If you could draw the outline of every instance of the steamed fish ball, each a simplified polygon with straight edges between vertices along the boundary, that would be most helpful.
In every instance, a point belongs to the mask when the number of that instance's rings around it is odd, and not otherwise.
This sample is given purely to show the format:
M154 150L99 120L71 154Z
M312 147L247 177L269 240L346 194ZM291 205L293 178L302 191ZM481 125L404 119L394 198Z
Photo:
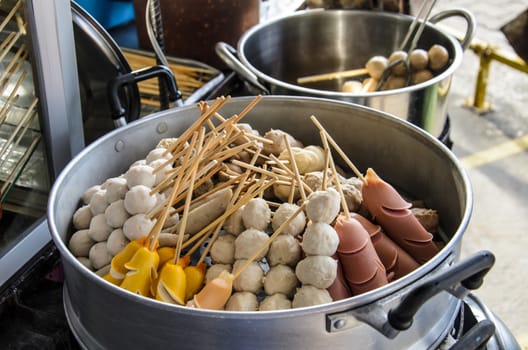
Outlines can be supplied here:
M158 160L162 160L164 162L172 158L172 154L170 152L166 152L167 150L166 148L162 147L157 147L149 152L145 158L146 163L154 168L156 168L156 166L151 165L151 163Z
M106 180L103 186L106 190L106 199L109 204L114 202L120 199L123 199L128 190L127 182L124 177L117 177Z
M69 249L75 257L87 257L90 249L96 242L92 239L88 233L88 229L84 229L76 232L72 235L69 241L68 246Z
M208 283L219 276L222 271L232 272L232 265L228 264L212 264L207 270L205 276L205 283Z
M153 174L153 168L147 165L136 165L129 168L125 175L129 189L133 188L134 186L141 185L151 188L154 186L156 178L155 174Z
M155 224L155 221L151 220L144 214L137 214L133 216L126 220L123 226L123 232L126 237L130 240L137 240L147 235Z
M277 293L281 293L287 295L292 295L297 285L298 281L295 273L293 269L286 265L278 264L280 265L273 266L267 273L264 278L264 289L267 295L271 295Z
M303 235L302 247L304 252L308 255L318 255L331 256L336 252L339 242L339 236L333 227L326 223L318 222L314 222L308 225Z
M150 166L154 169L156 169L161 168L156 172L155 177L155 181L154 185L156 186L160 184L165 179L170 176L170 171L174 168L169 164L165 165L163 164L167 161L164 159L158 159L149 163L149 167Z
M75 229L79 230L88 228L93 215L89 206L90 205L85 205L76 210L73 216L73 225Z
M231 295L226 304L225 310L234 311L258 311L258 301L256 295L250 292L236 292Z
M112 256L107 252L107 245L106 241L96 243L92 246L89 252L89 257L91 264L95 270L97 270L111 263Z
M83 193L82 200L84 204L89 204L92 196L95 193L102 188L101 187L100 185L94 185L89 188Z
M337 273L337 261L333 258L329 256L308 256L297 264L295 272L298 278L302 283L314 286L323 289L328 288L335 280Z
M287 145L284 141L284 136L286 136L286 142L292 147L303 147L302 143L286 132L281 130L276 129L272 129L264 134L264 138L270 139L273 143L263 143L263 153L267 155L272 154L278 156L283 150L287 149Z
M267 234L259 230L250 228L244 231L236 238L235 243L235 259L249 259L262 244L266 242L269 237ZM267 253L268 249L264 249L258 256L256 260L263 258Z
M293 236L289 235L280 235L271 242L267 256L268 263L272 266L283 264L291 266L295 266L301 258L302 250L300 244Z
M243 225L242 215L244 208L244 206L242 206L229 216L224 223L223 228L226 232L235 236L237 236L245 230L244 223Z
M259 311L270 311L275 310L292 309L292 303L285 294L277 293L275 294L266 296L261 302L259 306Z
M311 285L304 285L298 289L293 299L292 303L292 307L295 308L305 307L329 303L333 301L329 293L326 289L322 289L315 287Z
M126 210L124 204L124 200L120 199L109 205L105 211L106 222L110 226L114 228L119 228L123 226L125 221L131 216Z
M156 206L157 199L155 195L150 195L151 188L143 185L137 185L133 187L126 193L124 201L124 206L128 213L132 215L143 213L147 213Z
M128 240L124 234L122 229L120 228L112 231L107 241L107 249L110 255L114 256L121 252L130 241Z
M89 228L89 234L92 239L97 242L106 241L108 237L113 230L113 228L106 222L106 218L105 214L98 214L92 218Z
M273 214L272 225L273 230L275 231L297 211L299 207L295 204L287 203L282 203ZM300 212L284 229L281 233L296 236L303 232L306 224L306 217L304 212Z
M266 201L262 198L253 198L245 205L242 214L242 219L245 227L252 228L263 231L266 229L271 221L271 210L268 205Z
M92 266L89 258L82 256L84 257L77 257L77 260L87 268L91 270L93 270L93 268Z
M325 191L316 191L311 193L307 199L308 201L306 205L306 212L308 219L314 222L320 222L331 223L339 213L340 209L340 195L334 188L329 188Z
M245 291L257 294L262 290L264 273L258 262L252 261L247 268L242 271L239 276L235 279L233 283L233 287L235 291ZM241 267L247 260L237 260L233 266L233 273L236 273L237 269Z
M235 246L235 241L236 237L229 234L225 234L218 237L213 244L210 250L210 255L212 260L214 264L231 264L234 262Z
M100 214L104 213L108 205L108 203L106 197L106 190L102 189L99 189L92 195L89 204L91 211L94 216Z

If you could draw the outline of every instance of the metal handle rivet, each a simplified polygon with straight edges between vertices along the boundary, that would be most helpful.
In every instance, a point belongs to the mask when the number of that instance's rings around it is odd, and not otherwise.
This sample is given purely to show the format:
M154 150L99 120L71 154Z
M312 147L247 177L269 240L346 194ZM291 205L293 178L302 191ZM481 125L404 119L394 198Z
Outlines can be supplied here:
M120 152L121 151L125 148L125 144L123 140L118 140L115 144L114 148L116 152Z
M163 122L157 125L157 132L160 134L167 132L168 128L167 124Z
M335 329L339 329L343 328L346 324L347 323L346 320L342 319L340 319L334 322L334 327Z

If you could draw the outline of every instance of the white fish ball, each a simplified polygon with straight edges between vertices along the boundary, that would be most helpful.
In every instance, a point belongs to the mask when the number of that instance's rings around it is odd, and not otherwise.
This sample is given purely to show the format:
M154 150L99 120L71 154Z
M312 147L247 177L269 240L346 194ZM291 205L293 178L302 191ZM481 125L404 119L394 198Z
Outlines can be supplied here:
M79 230L88 228L91 220L93 216L89 205L85 205L76 210L73 216L73 224L75 228L75 229Z
M108 203L112 203L120 199L123 199L128 190L127 180L123 177L117 177L115 178L111 178L105 181L103 186L106 190L106 199Z
M273 267L269 270L264 278L264 289L267 295L271 295L277 293L281 293L287 295L293 295L298 282L296 275L293 269L286 265L279 264Z
M139 185L143 185L152 188L155 183L155 174L153 174L153 168L147 165L136 165L129 168L125 175L129 189L133 188L135 186Z
M159 160L161 160L164 162L170 159L171 159L172 155L170 152L167 152L167 149L163 147L158 147L156 148L151 150L147 155L145 159L146 163L150 166L152 162ZM155 168L155 165L151 167Z
M126 237L130 240L137 240L147 235L153 227L155 223L154 221L149 219L145 214L137 214L133 216L126 220L123 226L123 232Z
M109 205L105 211L106 222L110 226L114 228L118 228L122 227L124 223L130 216L130 215L126 210L124 206L124 200L120 199Z
M103 242L99 242L93 245L89 252L89 257L91 264L95 270L97 270L107 265L111 262L112 256L108 253L107 249L107 245L105 241Z
M259 311L268 311L288 309L292 309L292 303L290 299L285 295L280 293L275 294L266 296L260 303L259 307Z
M144 185L137 185L133 187L126 193L124 201L124 206L127 212L132 215L143 213L145 214L149 212L156 204L157 200L156 195L150 195L151 188Z
M100 185L94 185L89 188L83 193L82 200L84 204L89 204L92 196L95 193L102 188L101 187Z
M253 198L245 205L242 214L242 219L245 227L250 228L254 228L258 230L264 231L268 226L271 221L271 210L268 205L266 201L262 198Z
M107 249L110 255L114 256L121 252L130 241L128 240L124 234L122 229L119 228L112 231L107 241Z
M233 287L235 291L245 291L257 294L262 290L264 273L262 269L258 263L253 260L240 274L233 282ZM246 263L246 260L236 260L233 266L234 273L243 265Z
M267 256L268 263L272 266L279 264L283 264L291 266L295 266L301 258L302 250L300 244L293 236L289 235L280 235L271 242Z
M236 292L231 295L226 304L225 310L232 311L257 311L259 303L256 295L250 292Z
M148 165L151 166L155 171L156 169L155 176L155 186L159 184L164 180L172 174L168 173L174 168L169 164L165 165L163 164L167 161L164 159L158 159L153 161ZM157 169L160 168L159 170Z
M256 251L269 237L266 233L256 229L247 229L238 236L235 241L235 259L249 259ZM268 247L261 252L257 257L256 260L263 258L268 252Z
M315 191L310 194L307 200L306 209L307 217L313 222L320 222L331 223L339 213L340 209L340 194L334 189L328 187L326 191Z
M113 229L106 221L106 217L104 213L103 214L99 214L93 217L90 223L89 230L89 234L92 239L97 242L106 241L108 237L113 230Z
M77 260L83 265L87 268L91 270L93 270L93 268L90 261L88 257L84 257L84 256L82 257L77 257Z
M312 285L318 288L324 289L329 287L334 281L337 275L337 261L333 258L329 256L308 256L297 264L295 272L299 280L304 284Z
M339 242L339 237L336 231L330 224L318 222L314 222L308 225L303 235L302 247L304 252L308 255L318 255L331 256L336 252Z
M272 227L274 231L276 230L296 212L300 208L296 204L286 203L282 203L275 212L273 216L272 223ZM282 234L287 234L295 236L303 232L306 224L306 216L303 210L283 229Z
M305 307L329 303L333 301L328 291L324 289L317 288L311 285L304 285L298 289L293 299L292 303L292 307L295 308Z
M242 206L229 216L224 223L223 228L226 232L235 236L237 236L245 230L244 223L243 225L242 215L244 208L244 206Z
M79 257L88 257L89 249L96 243L90 236L87 229L83 229L76 232L72 235L68 243L68 247L74 256Z
M106 199L106 191L107 190L101 189L93 193L93 194L90 200L89 205L93 215L95 216L96 215L104 213L108 205L108 203Z
M222 271L232 272L232 265L228 264L212 264L207 270L205 276L205 283L207 283L218 277Z
M229 234L218 236L218 237L215 241L211 247L210 251L210 255L213 263L218 264L232 264L234 261L235 245L235 241L236 237Z

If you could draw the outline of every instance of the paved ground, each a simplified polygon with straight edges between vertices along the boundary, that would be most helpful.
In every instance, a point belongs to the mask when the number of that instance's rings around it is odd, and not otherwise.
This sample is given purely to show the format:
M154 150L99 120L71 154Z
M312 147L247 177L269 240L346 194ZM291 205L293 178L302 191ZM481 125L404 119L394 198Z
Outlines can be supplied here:
M474 193L474 208L469 227L463 239L463 255L486 249L492 251L496 257L496 264L490 272L484 284L476 293L509 327L524 348L528 350L528 296L527 289L528 266L528 178L528 75L497 62L492 63L486 98L493 106L493 111L482 115L464 106L467 99L473 97L480 58L469 49L464 55L463 64L455 75L450 96L449 114L452 122L451 136L454 142L453 152L463 160L471 181ZM439 0L433 12L460 6L471 11L477 19L476 38L485 41L506 51L514 53L499 28L528 7L527 0L491 0L483 1L461 0ZM450 20L446 25L463 30L463 22Z

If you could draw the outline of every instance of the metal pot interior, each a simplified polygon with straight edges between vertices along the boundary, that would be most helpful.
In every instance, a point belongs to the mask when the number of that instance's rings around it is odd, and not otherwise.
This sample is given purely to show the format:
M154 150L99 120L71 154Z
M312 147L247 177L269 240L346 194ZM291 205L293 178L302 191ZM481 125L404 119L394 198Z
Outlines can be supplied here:
M362 68L370 58L376 55L389 56L400 45L413 18L409 16L368 11L336 10L315 11L311 10L290 15L255 27L246 33L239 41L238 50L242 62L260 78L266 82L289 88L313 90L340 91L345 79L338 79L312 83L301 86L296 83L297 78L316 74ZM460 46L456 41L439 30L431 24L427 24L417 46L427 50L435 43L445 46L452 60L447 68L426 84L431 84L441 80L452 73L459 63L462 52ZM413 90L413 87L409 87L405 90ZM301 91L305 94L311 91Z
M167 336L171 332L160 334L161 341L170 344L190 336L196 349L215 344L222 348L243 344L261 343L260 348L273 347L280 338L288 346L318 347L323 344L343 344L352 337L360 337L364 345L374 339L384 345L387 340L372 328L363 326L329 337L319 319L325 314L353 309L385 299L392 303L398 300L398 292L413 285L433 270L446 267L446 260L457 259L461 240L470 216L472 199L468 180L456 159L446 147L427 133L398 118L364 107L336 101L302 97L269 96L263 99L243 120L262 132L275 128L284 129L307 144L321 144L317 130L309 119L310 115L315 115L363 173L367 167L373 167L382 178L412 197L424 200L427 205L439 211L446 245L434 258L410 274L381 288L347 299L314 307L270 312L235 312L200 310L163 303L132 294L106 282L84 267L68 250L67 243L71 233L71 219L84 191L91 186L122 173L136 160L143 158L162 138L179 136L199 115L197 108L190 106L161 112L134 122L110 133L91 144L70 162L57 179L50 194L48 210L48 221L52 237L61 253L65 267L69 318L77 333L87 333L86 338L95 337L103 344L132 344L150 341L141 336L147 318L155 335L170 326L180 331ZM445 326L427 316L449 305L453 305L448 296L441 296L436 303L428 303L428 311L416 315L417 326L391 344L407 345L422 338L423 327ZM219 112L225 117L239 113L253 98L234 98ZM256 331L264 324L269 332L275 332L277 338L266 336L267 332ZM126 329L131 335L125 339L118 335ZM207 338L200 336L200 329L209 331ZM95 302L102 307L90 307ZM103 324L112 324L111 330Z

